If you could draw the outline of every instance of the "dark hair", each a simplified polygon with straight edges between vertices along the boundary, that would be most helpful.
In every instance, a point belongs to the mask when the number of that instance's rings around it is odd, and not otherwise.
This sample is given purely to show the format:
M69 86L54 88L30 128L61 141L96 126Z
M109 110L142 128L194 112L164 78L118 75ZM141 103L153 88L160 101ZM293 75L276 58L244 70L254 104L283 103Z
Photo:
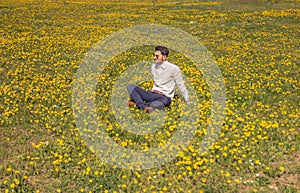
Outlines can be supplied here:
M155 51L160 51L162 55L168 56L169 52L168 48L163 46L156 46L155 49Z

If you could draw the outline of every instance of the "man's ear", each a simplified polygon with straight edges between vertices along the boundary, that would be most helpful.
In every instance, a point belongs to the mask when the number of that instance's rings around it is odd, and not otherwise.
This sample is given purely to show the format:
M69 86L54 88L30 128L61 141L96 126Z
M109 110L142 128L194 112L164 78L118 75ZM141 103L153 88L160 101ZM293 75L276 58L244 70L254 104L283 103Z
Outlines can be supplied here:
M163 55L163 61L167 60L167 56L165 55Z

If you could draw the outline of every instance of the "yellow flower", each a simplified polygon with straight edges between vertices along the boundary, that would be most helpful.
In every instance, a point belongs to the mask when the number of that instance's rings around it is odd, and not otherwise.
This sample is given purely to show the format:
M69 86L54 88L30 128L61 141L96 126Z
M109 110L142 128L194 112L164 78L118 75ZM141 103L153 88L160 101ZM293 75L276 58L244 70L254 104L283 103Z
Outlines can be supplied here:
M19 183L21 182L17 179L14 179L14 183L17 185L21 184Z
M280 171L284 171L285 170L284 166L280 166L279 169Z
M230 173L228 172L226 172L225 175L226 177L230 177Z
M10 186L10 188L13 188L11 189L15 188L15 184L13 183L11 183Z

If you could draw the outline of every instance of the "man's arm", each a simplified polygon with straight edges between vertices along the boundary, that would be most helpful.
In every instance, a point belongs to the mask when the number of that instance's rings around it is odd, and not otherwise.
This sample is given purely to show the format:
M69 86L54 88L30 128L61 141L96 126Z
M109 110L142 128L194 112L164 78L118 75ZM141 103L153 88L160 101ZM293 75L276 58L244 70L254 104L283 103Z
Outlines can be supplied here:
M183 96L186 103L189 103L190 102L190 98L188 92L188 91L185 86L183 78L179 67L176 66L176 68L174 68L173 75L174 80L176 85Z

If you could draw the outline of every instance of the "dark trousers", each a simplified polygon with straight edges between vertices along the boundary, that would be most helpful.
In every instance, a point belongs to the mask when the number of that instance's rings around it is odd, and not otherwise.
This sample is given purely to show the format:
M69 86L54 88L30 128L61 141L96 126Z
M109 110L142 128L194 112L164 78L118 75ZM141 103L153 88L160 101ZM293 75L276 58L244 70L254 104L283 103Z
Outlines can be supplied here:
M171 102L171 98L159 93L144 90L140 88L133 84L127 86L127 90L132 100L136 103L137 107L141 109L145 109L145 107L151 107L155 109L162 109L165 107L169 106Z

